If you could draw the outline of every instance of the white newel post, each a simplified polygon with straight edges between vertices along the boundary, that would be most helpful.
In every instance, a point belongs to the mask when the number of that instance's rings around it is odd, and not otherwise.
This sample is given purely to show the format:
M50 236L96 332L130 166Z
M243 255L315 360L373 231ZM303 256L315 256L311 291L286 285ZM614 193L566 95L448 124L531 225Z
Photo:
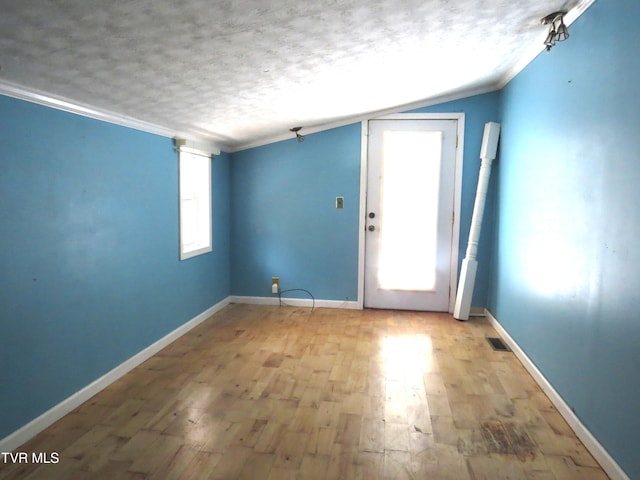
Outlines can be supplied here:
M465 257L462 263L454 310L454 317L459 320L468 320L470 311L477 267L477 251L491 170L492 163L495 158L500 129L500 124L493 122L487 122L485 126L481 151L481 163L473 213L470 229L469 238Z

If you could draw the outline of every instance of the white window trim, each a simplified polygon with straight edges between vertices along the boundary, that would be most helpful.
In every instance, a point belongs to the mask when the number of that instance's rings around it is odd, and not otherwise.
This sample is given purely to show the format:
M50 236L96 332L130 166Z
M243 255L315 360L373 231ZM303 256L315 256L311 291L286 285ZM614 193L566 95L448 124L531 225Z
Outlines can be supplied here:
M179 225L180 247L180 260L184 260L207 253L212 251L213 247L212 242L212 196L211 173L211 153L206 152L192 148L180 144L177 149L179 154ZM200 247L188 250L184 243L184 214L182 210L183 199L184 197L182 171L185 166L186 161L194 156L204 157L209 160L206 163L206 171L204 174L206 178L207 191L204 196L205 200L206 209L204 217L207 221L205 238L201 238Z

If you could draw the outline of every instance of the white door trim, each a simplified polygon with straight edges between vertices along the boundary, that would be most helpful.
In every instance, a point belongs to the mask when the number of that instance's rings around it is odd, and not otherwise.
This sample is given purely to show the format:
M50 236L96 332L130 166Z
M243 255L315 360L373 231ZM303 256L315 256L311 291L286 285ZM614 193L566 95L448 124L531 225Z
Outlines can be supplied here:
M460 112L452 113L420 113L394 114L365 120L361 124L361 153L360 176L359 233L358 274L358 308L363 309L364 303L365 230L367 186L369 120L393 120L397 119L408 120L457 120L457 133L458 143L455 156L454 201L454 214L452 246L449 309L449 313L453 313L456 295L458 276L460 220L463 162L464 132L465 114Z

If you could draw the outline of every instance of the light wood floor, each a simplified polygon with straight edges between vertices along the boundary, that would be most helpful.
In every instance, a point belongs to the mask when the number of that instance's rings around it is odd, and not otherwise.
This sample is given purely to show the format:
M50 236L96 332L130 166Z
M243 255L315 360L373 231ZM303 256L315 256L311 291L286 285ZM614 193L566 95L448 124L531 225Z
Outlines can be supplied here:
M61 458L57 465L0 465L0 478L15 479L266 479L519 479L533 480L606 479L606 476L511 352L494 352L483 337L497 335L484 318L459 323L449 315L409 312L340 310L230 305L18 449L27 452L58 452Z

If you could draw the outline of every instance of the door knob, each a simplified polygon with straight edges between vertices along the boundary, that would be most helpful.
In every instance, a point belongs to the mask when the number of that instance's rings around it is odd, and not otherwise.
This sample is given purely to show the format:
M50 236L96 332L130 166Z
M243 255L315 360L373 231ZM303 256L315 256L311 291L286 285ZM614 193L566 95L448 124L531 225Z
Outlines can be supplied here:
M369 225L368 228L368 230L372 232L373 231L375 230L375 226L373 225Z

